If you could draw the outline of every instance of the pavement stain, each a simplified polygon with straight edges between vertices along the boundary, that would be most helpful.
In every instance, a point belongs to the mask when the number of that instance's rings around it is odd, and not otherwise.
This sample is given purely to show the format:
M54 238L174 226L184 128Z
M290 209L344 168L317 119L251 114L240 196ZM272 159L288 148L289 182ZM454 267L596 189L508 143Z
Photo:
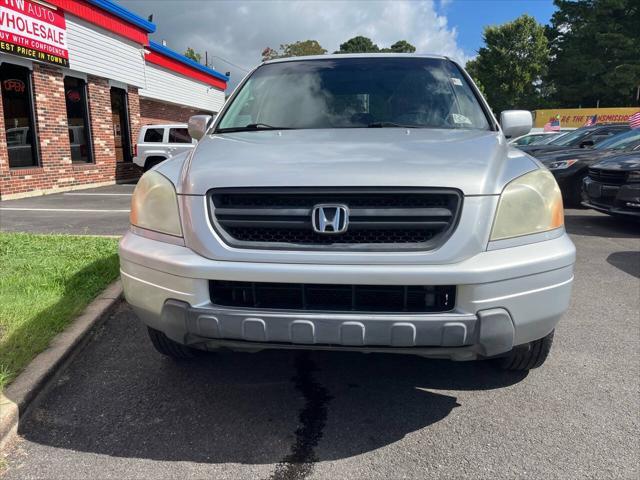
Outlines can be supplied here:
M306 403L299 414L299 425L295 433L295 442L291 449L291 453L276 465L275 472L271 475L270 480L300 480L308 477L312 473L314 463L318 461L314 450L322 437L327 417L327 410L328 404L333 397L329 394L328 390L315 379L314 374L317 368L311 357L309 352L300 352L295 359L295 375L292 379L297 390L302 393Z

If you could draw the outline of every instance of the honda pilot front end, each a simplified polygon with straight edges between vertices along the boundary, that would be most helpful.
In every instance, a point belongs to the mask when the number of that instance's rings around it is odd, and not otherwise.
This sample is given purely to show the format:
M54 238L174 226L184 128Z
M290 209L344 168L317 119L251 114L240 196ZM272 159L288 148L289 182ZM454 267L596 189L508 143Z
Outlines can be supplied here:
M121 270L126 299L148 328L152 342L160 352L173 357L190 357L195 350L229 349L251 351L273 348L391 352L457 360L496 358L504 368L525 370L542 365L551 347L555 326L569 306L576 250L564 229L562 198L553 176L536 160L508 145L505 136L524 135L532 126L529 112L503 111L501 128L466 72L452 60L442 57L397 54L381 55L329 55L277 60L260 65L243 81L212 124L207 116L192 117L189 133L200 141L194 150L174 158L144 174L133 195L130 230L120 242Z

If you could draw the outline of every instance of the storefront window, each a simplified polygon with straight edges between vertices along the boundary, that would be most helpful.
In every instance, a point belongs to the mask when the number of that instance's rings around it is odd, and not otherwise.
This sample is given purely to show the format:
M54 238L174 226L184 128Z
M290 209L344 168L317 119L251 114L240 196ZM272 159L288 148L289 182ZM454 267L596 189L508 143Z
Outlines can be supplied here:
M86 81L71 77L65 77L64 82L67 116L72 162L92 162L92 155L90 125L88 111Z
M2 93L2 98L9 162L10 168L38 166L37 136L35 130L35 121L32 97L31 74L29 69L4 62L0 67L0 86Z

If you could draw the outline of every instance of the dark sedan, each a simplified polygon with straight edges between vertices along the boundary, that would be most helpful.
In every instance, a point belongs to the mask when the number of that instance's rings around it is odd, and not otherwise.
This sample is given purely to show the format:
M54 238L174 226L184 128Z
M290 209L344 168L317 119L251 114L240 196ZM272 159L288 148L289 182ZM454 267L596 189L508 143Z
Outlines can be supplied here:
M521 146L517 147L521 150L536 157L540 154L558 151L568 148L590 148L607 139L612 136L629 130L629 124L606 124L579 128L555 139L546 144L536 144Z
M563 150L540 154L537 158L552 172L562 191L565 203L576 206L586 199L582 188L583 180L587 175L589 167L602 159L619 154L625 151L640 151L640 129L623 132L598 144L593 148L567 148Z
M584 189L588 198L583 205L611 215L640 219L640 151L617 155L607 158L595 164L589 169L589 173L584 182Z

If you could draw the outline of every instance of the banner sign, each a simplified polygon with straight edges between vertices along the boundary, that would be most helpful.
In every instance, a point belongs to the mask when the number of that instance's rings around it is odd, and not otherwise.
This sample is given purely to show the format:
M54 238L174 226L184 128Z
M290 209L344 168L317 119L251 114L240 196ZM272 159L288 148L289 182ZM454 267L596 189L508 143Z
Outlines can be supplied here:
M64 14L61 10L48 7L39 2L30 0L0 0L0 52L6 53L65 67L69 67L69 58L66 39L66 25Z
M561 109L536 110L533 112L534 118L534 127L539 128L543 128L545 124L553 120L558 119L562 128L578 128L586 125L590 119L598 124L611 123L627 123L630 116L638 110L638 107L606 107L604 108Z

